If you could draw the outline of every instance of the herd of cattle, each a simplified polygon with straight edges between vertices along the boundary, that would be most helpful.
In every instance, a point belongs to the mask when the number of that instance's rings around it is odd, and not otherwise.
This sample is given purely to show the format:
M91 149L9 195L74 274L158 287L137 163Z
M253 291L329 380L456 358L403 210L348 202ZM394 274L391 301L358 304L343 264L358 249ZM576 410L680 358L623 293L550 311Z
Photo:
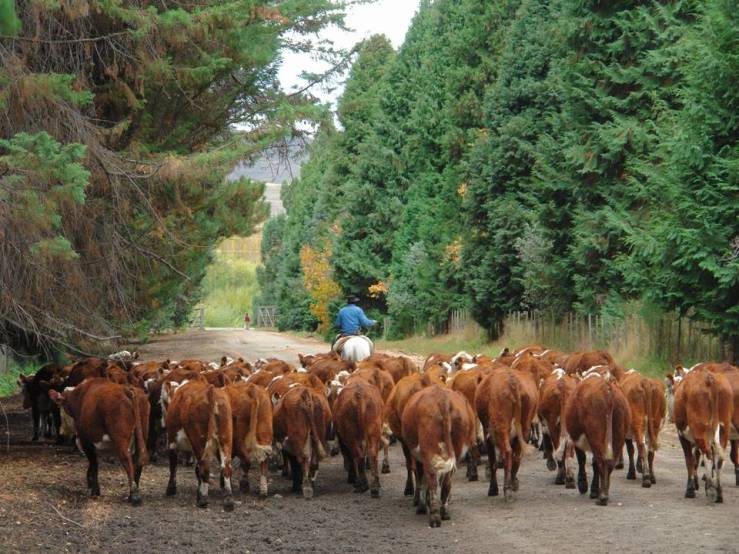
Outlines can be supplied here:
M207 507L211 461L218 462L224 509L232 510L232 458L239 459L241 492L249 491L248 471L254 466L259 472L259 495L267 496L269 462L279 464L285 477L292 477L293 490L310 499L321 459L341 452L349 480L357 491L380 495L380 473L389 472L388 447L397 438L405 455L407 476L404 494L411 495L419 513L428 513L433 528L448 518L452 477L458 465L465 461L468 480L475 481L482 454L488 454L489 496L499 495L497 469L503 468L503 495L509 501L519 486L518 473L523 455L531 443L541 448L548 470L557 471L555 483L587 493L586 452L593 454L590 496L606 506L612 469L623 466L622 453L625 443L628 456L628 480L640 474L644 488L655 484L654 458L665 416L674 422L684 452L688 476L685 497L696 497L699 463L705 463L705 492L718 503L722 501L720 474L729 444L739 486L739 369L726 363L701 363L689 369L679 367L662 382L620 367L606 351L563 353L536 344L511 353L507 348L496 358L462 352L452 356L437 354L428 357L420 370L410 358L377 353L358 363L342 360L334 353L299 356L299 368L281 359L261 359L254 363L223 357L220 364L193 360L137 363L130 355L82 359L64 367L48 363L34 375L21 378L25 407L32 410L34 440L42 429L48 436L76 436L77 445L88 459L87 484L93 496L99 496L98 451L112 449L128 476L130 503L140 504L138 485L143 466L156 455L164 435L171 469L166 495L176 495L176 473L181 452L195 460L198 506ZM574 478L574 459L579 469ZM379 470L380 449L384 458Z

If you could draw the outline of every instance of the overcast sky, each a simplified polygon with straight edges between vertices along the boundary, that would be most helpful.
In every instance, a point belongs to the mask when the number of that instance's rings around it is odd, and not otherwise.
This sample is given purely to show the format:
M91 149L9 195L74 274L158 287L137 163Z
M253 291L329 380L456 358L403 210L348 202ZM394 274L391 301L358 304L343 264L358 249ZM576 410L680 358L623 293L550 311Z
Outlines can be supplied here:
M333 28L326 29L321 35L332 40L336 47L348 49L361 40L375 34L384 33L396 49L402 44L405 34L418 7L418 0L379 0L375 3L349 8L345 22L347 27L351 28L354 32L346 32ZM310 54L287 53L284 58L279 77L284 89L289 92L306 84L299 76L303 71L316 72L324 71L329 67L311 59ZM312 93L322 100L334 102L341 92L341 85L335 91L329 92L315 86Z

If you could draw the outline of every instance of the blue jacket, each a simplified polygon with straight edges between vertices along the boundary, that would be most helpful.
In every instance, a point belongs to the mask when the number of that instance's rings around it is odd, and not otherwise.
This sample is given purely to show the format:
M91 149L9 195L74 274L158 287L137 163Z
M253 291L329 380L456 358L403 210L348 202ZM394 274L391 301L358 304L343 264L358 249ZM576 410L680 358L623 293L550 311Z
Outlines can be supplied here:
M367 318L362 308L354 304L348 304L340 309L335 322L336 327L342 334L353 335L359 334L362 326L367 327L374 325L376 321Z

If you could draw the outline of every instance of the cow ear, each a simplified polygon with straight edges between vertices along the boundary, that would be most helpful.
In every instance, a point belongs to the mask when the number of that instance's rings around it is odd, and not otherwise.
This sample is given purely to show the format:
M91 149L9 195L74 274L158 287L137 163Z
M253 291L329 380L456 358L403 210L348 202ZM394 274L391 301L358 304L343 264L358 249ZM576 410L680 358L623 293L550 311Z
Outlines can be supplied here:
M221 366L223 366L227 365L227 358L225 355L221 357Z
M305 357L304 354L300 353L299 352L298 357L299 361L301 366L304 366L304 361Z

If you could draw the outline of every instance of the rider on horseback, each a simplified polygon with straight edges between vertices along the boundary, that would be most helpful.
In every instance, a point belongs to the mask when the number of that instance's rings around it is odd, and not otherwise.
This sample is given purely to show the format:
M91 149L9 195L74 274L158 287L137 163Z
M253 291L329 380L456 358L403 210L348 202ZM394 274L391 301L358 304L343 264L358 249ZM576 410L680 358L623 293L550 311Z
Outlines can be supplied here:
M362 308L357 305L360 301L358 297L352 294L348 296L346 305L339 310L335 321L335 325L339 332L332 345L332 351L337 341L342 337L355 336L361 335L361 327L371 327L378 322L367 318Z

